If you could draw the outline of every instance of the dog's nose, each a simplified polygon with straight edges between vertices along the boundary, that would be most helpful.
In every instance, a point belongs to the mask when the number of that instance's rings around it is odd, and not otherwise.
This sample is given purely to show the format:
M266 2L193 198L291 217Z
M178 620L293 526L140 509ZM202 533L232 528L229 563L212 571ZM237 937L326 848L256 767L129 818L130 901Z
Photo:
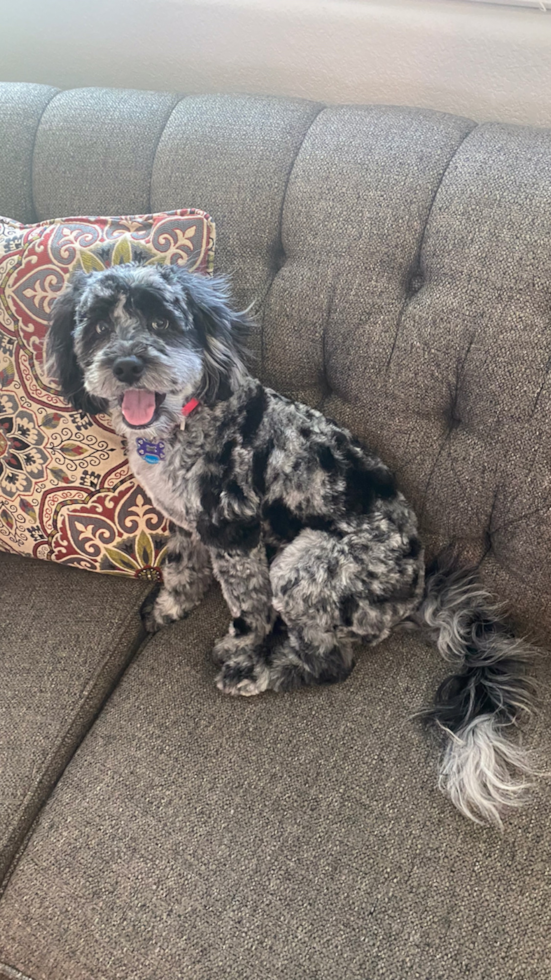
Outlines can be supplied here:
M113 363L113 372L116 378L123 383L132 384L140 379L145 369L145 364L140 358L134 355L124 357L120 357Z

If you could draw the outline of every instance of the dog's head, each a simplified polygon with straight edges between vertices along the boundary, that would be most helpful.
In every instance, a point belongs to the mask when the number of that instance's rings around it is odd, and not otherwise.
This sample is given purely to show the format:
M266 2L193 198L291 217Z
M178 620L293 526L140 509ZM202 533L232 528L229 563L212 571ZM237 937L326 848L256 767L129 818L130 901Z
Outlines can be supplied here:
M76 273L63 293L54 304L46 348L48 372L59 381L64 397L77 409L93 414L110 410L117 429L123 433L130 429L165 431L180 417L182 405L193 396L210 405L218 398L226 398L240 385L245 373L241 348L248 327L245 317L230 310L225 281L192 274L180 267L160 265L147 266L130 263L98 272Z

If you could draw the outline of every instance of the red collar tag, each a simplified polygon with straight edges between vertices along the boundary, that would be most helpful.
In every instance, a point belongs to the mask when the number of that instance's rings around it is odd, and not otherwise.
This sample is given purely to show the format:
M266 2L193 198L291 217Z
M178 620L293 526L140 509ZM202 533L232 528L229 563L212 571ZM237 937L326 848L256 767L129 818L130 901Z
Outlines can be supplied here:
M198 399L192 398L182 407L181 412L182 416L186 417L190 415L200 404Z

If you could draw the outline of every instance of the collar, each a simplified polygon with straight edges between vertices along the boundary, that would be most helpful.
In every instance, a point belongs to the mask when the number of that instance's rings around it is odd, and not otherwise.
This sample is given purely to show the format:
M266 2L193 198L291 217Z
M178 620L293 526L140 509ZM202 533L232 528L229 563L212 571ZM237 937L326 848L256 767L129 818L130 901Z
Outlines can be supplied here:
M184 418L188 416L200 405L198 398L191 398L187 403L182 406L181 413Z

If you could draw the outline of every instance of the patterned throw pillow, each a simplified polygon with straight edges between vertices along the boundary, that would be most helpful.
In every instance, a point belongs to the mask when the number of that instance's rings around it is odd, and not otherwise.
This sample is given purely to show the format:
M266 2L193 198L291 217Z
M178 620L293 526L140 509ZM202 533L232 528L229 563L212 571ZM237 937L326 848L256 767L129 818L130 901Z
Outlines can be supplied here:
M132 260L178 264L205 274L212 272L215 230L209 215L191 208L177 211L132 217L89 217L58 219L28 226L0 217L0 550L32 556L105 573L158 579L167 539L167 523L130 474L123 445L114 433L107 415L86 416L69 408L43 370L43 346L51 307L75 267L89 271Z

